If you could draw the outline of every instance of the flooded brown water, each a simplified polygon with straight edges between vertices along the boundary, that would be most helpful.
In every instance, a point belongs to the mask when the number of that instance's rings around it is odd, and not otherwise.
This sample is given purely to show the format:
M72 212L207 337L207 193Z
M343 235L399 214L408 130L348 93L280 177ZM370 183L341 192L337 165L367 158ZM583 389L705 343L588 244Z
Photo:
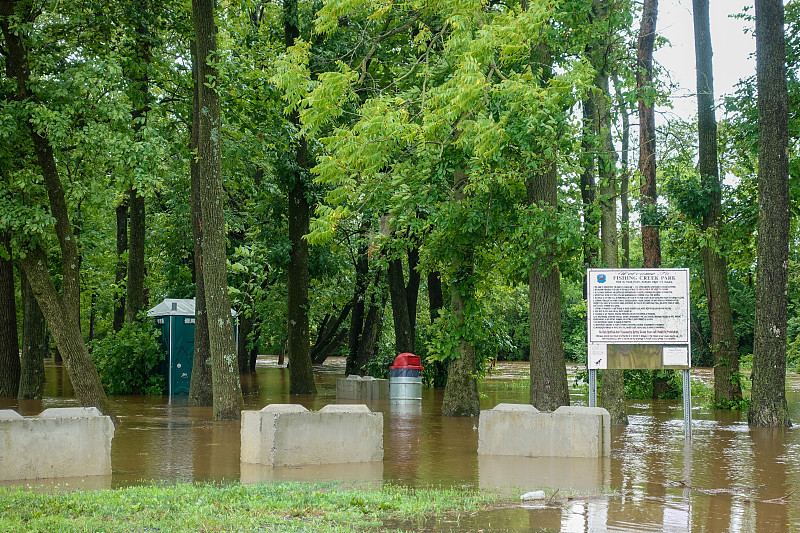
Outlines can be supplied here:
M695 405L692 440L684 440L682 400L628 401L629 426L612 429L612 457L603 459L477 457L478 419L440 417L442 390L423 389L423 403L417 411L402 410L386 401L369 402L369 408L384 413L384 463L274 469L239 464L239 423L211 421L211 408L190 408L182 398L170 402L164 397L111 397L111 401L120 421L112 445L113 474L110 478L57 480L54 485L73 488L103 488L164 481L264 482L269 480L338 481L369 486L391 483L413 486L471 486L513 495L513 504L490 511L421 525L425 531L701 531L705 532L800 531L800 470L800 432L794 429L749 430L745 413L715 410ZM344 360L333 358L316 371L318 396L288 396L288 370L277 367L273 358L261 358L257 374L242 377L245 409L259 409L270 403L298 403L315 410L335 401L335 379L343 376ZM502 402L527 403L527 363L498 363L496 371L481 386L481 407L487 410ZM20 402L0 398L0 408L13 408L25 415L35 415L44 408L76 405L64 368L50 364L44 401ZM516 504L519 493L542 488L558 490L552 502ZM790 375L787 390L792 419L800 424L800 378ZM710 370L692 369L693 377L710 380ZM573 390L572 404L586 404L586 397Z

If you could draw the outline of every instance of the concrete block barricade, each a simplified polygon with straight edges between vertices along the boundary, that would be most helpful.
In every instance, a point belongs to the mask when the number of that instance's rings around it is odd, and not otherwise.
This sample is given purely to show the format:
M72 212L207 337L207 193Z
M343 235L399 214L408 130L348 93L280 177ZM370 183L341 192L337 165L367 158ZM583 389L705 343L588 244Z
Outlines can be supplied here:
M552 412L539 412L533 405L521 404L498 404L494 409L482 411L480 415L478 451L479 455L491 455L533 457L605 457L610 455L610 415L605 409L596 407L562 406Z
M114 434L114 425L110 418L101 414L97 408L51 408L34 417L23 417L12 410L0 410L0 480L56 478L111 475L111 445Z
M315 464L357 463L383 460L383 414L369 411L366 405L327 405L317 412L309 411L302 406L290 404L271 404L258 411L243 411L241 423L241 462L277 466L297 466Z
M337 379L336 386L336 398L340 400L352 400L369 401L389 398L389 381L385 379L377 379L371 376L350 375L346 378Z

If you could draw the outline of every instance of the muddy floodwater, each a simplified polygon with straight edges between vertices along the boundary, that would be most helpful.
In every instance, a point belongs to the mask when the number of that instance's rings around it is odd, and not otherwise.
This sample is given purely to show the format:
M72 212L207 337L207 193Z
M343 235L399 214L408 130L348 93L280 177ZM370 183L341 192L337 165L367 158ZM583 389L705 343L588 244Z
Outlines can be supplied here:
M390 483L419 487L438 486L470 486L514 495L513 504L453 520L422 525L429 531L632 531L775 532L800 530L800 447L799 429L752 430L747 427L746 413L714 410L696 404L693 409L693 439L684 439L682 400L628 401L629 426L612 428L612 456L604 459L580 459L481 457L477 456L478 418L441 418L442 390L424 389L421 409L402 409L385 401L367 403L371 409L384 413L384 462L378 463L275 469L239 464L239 423L211 421L211 408L189 408L184 398L170 401L165 397L111 397L111 402L120 422L112 444L112 477L95 479L71 479L40 483L72 488L105 488L163 481L205 481L253 483L274 480L313 481L339 481L364 487ZM245 409L259 409L270 403L298 403L315 410L335 401L335 379L343 377L344 361L333 357L316 371L318 396L289 396L288 369L278 367L274 358L261 358L255 375L242 377ZM481 408L490 409L500 402L528 403L527 363L500 363L481 385ZM14 408L24 415L36 415L44 408L76 405L65 370L48 363L45 400L25 403L0 398L0 408ZM787 391L792 420L800 424L800 378L790 374ZM543 488L556 494L551 501L517 502L520 493ZM710 382L711 371L693 368L691 376ZM586 404L586 397L576 390L571 397L574 405Z

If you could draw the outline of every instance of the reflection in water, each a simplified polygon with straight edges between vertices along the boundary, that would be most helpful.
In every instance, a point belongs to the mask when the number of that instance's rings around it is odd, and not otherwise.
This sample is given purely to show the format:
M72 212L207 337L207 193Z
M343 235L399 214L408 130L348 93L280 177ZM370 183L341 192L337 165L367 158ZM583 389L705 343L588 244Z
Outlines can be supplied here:
M409 410L384 400L367 403L370 409L384 413L384 462L280 469L239 464L240 435L238 422L211 421L212 408L190 408L182 398L112 397L111 402L120 420L112 446L113 478L36 481L36 485L95 488L146 483L154 480L254 482L273 480L344 480L349 485L391 483L412 486L470 486L503 491L526 491L543 488L565 494L569 488L590 495L553 504L529 502L461 518L458 522L434 521L423 525L422 530L589 531L695 531L715 532L790 531L800 530L800 502L792 491L800 487L800 434L795 429L749 430L745 413L695 407L693 440L684 441L682 400L629 401L630 426L612 428L612 458L596 459L517 458L476 456L478 418L441 418L442 390L423 389L422 407ZM245 409L259 409L270 403L298 403L313 411L335 401L335 380L343 376L344 360L334 358L315 370L319 394L315 396L289 396L288 370L276 367L274 359L260 359L257 374L242 377ZM501 363L482 385L482 409L489 409L502 402L526 403L529 391L524 385L528 363ZM70 382L61 366L49 364L44 400L20 402L8 398L0 399L0 408L12 408L29 417L48 407L76 406ZM794 375L789 377L788 397L792 419L800 423L800 380ZM585 398L573 390L572 402L585 404ZM693 371L707 379L710 371Z
M570 489L584 493L597 494L610 485L611 460L607 458L520 457L479 455L478 460L480 488L484 489L505 491L504 489L515 488L519 490L540 487L569 491Z
M251 484L272 481L322 482L335 481L345 482L348 486L355 485L378 486L382 483L384 474L384 463L379 462L348 463L325 465L288 466L274 467L255 464L241 463L241 484Z

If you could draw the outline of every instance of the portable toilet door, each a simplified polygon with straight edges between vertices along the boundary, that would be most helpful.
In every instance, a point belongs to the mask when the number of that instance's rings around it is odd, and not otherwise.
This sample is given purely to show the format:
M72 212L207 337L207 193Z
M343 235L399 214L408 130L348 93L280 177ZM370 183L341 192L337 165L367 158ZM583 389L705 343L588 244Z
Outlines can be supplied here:
M148 311L148 317L154 317L161 332L161 340L165 355L161 369L168 386L168 396L189 394L193 364L195 321L195 299L166 299ZM234 339L238 342L238 325L235 318L236 314L232 309L231 313L234 318Z
M148 316L155 318L156 324L161 332L161 340L165 355L161 368L161 372L167 383L167 392L169 396L189 394L193 362L195 315L195 304L194 299L167 299L148 311Z
M171 330L172 334L171 363L169 367L170 373L168 382L171 395L188 395L190 391L191 376L193 365L195 316L185 316L175 315L170 317L172 321Z

